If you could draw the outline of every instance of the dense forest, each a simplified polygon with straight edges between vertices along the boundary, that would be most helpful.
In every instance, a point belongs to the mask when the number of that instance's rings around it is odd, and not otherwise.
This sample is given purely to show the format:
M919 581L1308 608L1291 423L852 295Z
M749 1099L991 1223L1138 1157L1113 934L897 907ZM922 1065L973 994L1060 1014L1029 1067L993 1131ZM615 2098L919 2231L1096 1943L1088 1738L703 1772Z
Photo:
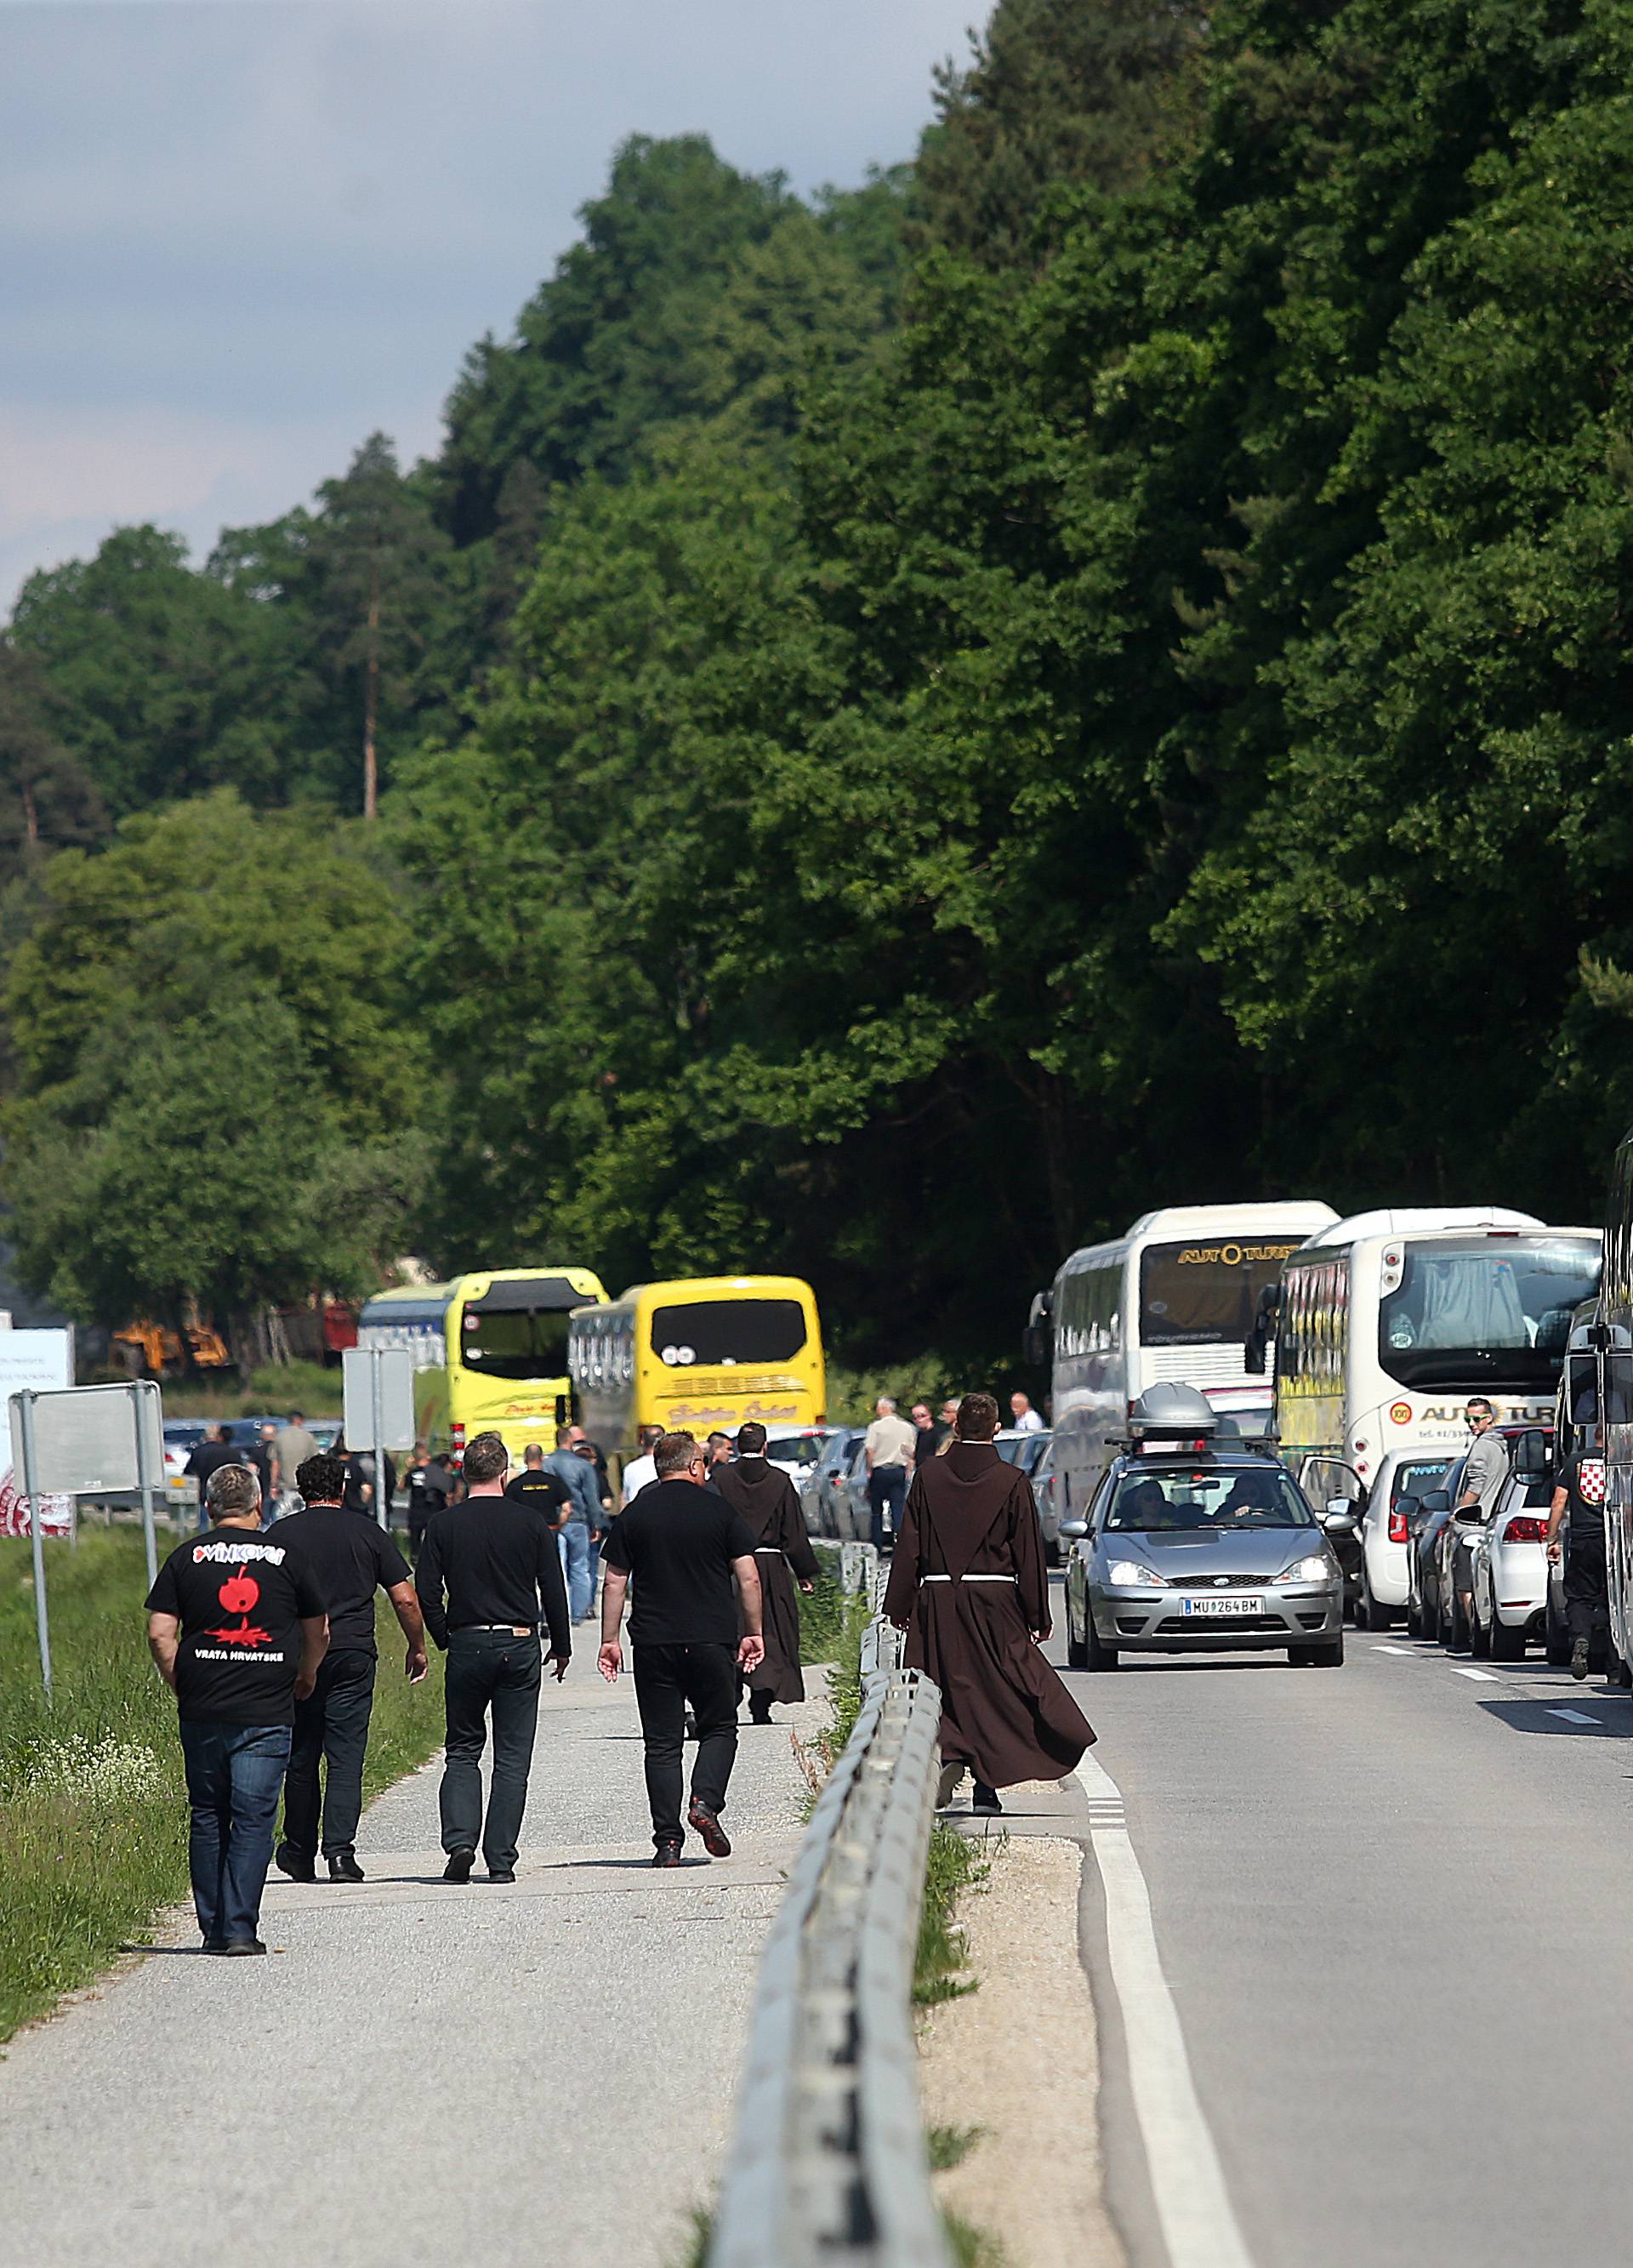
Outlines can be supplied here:
M582 1257L611 1281L730 1263L806 1272L853 1359L1008 1352L1033 1290L1071 1244L1160 1203L1307 1193L1339 1204L1482 1198L1595 1219L1607 1148L1633 1109L1633 17L1615 0L1003 0L967 58L936 75L933 118L913 162L811 199L737 171L702 138L629 142L509 338L479 343L452 385L440 453L407 469L377 433L306 507L223 537L202 565L152 526L28 582L0 649L0 1188L25 1279L85 1320L249 1311L320 1282L361 1289L401 1250L446 1263Z

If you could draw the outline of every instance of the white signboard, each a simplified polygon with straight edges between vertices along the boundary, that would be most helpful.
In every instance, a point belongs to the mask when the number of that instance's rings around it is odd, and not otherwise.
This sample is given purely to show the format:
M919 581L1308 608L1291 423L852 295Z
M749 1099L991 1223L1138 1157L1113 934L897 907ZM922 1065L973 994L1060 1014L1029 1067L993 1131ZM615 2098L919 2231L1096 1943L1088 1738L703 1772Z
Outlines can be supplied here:
M349 1450L411 1450L416 1439L414 1399L415 1359L409 1350L396 1348L360 1347L345 1350L342 1355L343 1418L344 1438ZM378 1388L383 1442L375 1440L375 1365L379 1367Z
M55 1393L69 1388L71 1380L72 1334L63 1329L10 1329L0 1334L0 1403L23 1388ZM15 1473L0 1466L0 1535L27 1535L30 1518L26 1498L23 1495L20 1459L14 1451L6 1462L17 1465ZM72 1530L73 1506L67 1497L41 1495L40 1526L43 1533L67 1534Z
M160 1394L152 1385L114 1384L40 1393L32 1404L34 1484L42 1491L81 1493L125 1491L165 1485ZM21 1402L14 1396L10 1403L12 1468L20 1478L23 1471Z

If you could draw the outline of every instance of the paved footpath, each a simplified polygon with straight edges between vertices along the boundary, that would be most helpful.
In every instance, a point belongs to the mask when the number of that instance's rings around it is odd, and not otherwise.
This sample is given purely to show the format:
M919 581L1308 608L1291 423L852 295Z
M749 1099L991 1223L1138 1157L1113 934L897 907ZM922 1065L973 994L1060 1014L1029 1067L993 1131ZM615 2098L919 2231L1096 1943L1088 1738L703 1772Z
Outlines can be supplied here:
M247 2257L323 2259L341 2268L408 2268L485 2258L671 2268L685 2257L691 2209L710 2201L724 2148L759 1954L801 1831L802 1782L788 1728L812 1736L827 1716L820 1698L741 1733L726 1822L737 1847L730 1861L707 1862L694 1837L682 1869L653 1873L632 1688L603 1686L582 1643L562 1688L547 1683L516 1885L443 1885L437 1817L438 1764L416 1773L371 1808L358 1840L366 1883L293 1885L274 1874L262 1915L268 1959L235 1962L197 1956L190 1914L164 1933L169 1941L5 2050L0 2066L0 2254L38 2268L181 2268Z

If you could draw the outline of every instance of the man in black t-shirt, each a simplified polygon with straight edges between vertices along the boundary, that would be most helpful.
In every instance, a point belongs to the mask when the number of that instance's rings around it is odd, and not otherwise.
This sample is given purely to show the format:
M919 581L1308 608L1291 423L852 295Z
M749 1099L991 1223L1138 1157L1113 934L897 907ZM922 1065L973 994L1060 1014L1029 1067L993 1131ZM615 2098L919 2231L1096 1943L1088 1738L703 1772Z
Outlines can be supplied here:
M1579 1682L1587 1676L1593 1625L1607 1616L1607 1577L1604 1508L1606 1491L1606 1462L1602 1454L1583 1454L1570 1458L1556 1475L1548 1521L1547 1551L1550 1564L1557 1565L1561 1557L1560 1528L1567 1509L1570 1516L1568 1543L1564 1559L1563 1585L1572 1646L1571 1673Z
M393 1538L365 1512L344 1507L346 1466L339 1458L319 1454L299 1467L295 1484L305 1508L278 1521L270 1534L306 1565L317 1584L329 1616L329 1646L311 1695L297 1703L284 1794L283 1837L275 1855L279 1870L296 1881L312 1881L320 1848L334 1881L364 1880L353 1847L362 1806L362 1783L377 1669L374 1594L384 1588L407 1641L405 1674L412 1683L424 1678L427 1668L423 1622L408 1567ZM326 1784L320 1793L320 1761L327 1764Z
M224 1425L210 1425L203 1440L194 1449L184 1469L186 1476L196 1481L199 1491L198 1528L202 1535L210 1525L207 1497L208 1482L216 1471L230 1464L247 1465L242 1451L231 1445L227 1427Z
M306 1565L284 1545L260 1534L260 1487L254 1472L235 1463L217 1469L205 1485L210 1529L178 1547L166 1560L147 1598L149 1645L160 1674L176 1694L191 1813L189 1861L195 1908L206 1953L234 1955L264 1954L258 1921L297 1698L311 1693L328 1639L323 1599Z
M452 1475L443 1459L429 1457L425 1442L416 1443L413 1459L404 1478L408 1498L409 1552L417 1556L430 1517L446 1505L452 1492Z
M711 1856L729 1857L732 1846L719 1822L736 1752L739 1672L750 1673L763 1660L761 1593L754 1536L739 1512L707 1485L708 1459L689 1432L664 1435L654 1450L657 1476L614 1523L605 1543L600 1674L612 1683L623 1668L619 1630L631 1577L636 1581L630 1625L636 1693L643 1728L646 1785L652 1817L656 1867L679 1866L685 1837L680 1818L684 1717L689 1702L699 1736L687 1818Z

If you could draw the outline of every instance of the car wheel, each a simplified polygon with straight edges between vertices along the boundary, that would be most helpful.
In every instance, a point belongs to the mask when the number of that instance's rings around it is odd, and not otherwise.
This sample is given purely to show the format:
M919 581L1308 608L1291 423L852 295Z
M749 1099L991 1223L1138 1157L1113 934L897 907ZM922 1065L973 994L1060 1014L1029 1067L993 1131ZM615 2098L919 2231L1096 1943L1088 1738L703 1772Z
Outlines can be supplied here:
M1371 1590L1369 1575L1364 1571L1362 1580L1360 1624L1370 1631L1387 1631L1393 1626L1394 1609L1379 1602Z
M1089 1650L1085 1638L1078 1636L1074 1627L1069 1588L1065 1595L1066 1646L1068 1666L1074 1670L1085 1670L1089 1665Z
M1120 1657L1117 1649L1105 1646L1099 1637L1095 1625L1091 1607L1085 1598L1085 1667L1091 1671L1114 1671L1119 1668Z
M1341 1632L1333 1638L1306 1642L1288 1648L1290 1662L1296 1666L1327 1667L1342 1666L1344 1659L1344 1635Z
M1516 1662L1523 1660L1526 1653L1526 1635L1524 1624L1512 1626L1503 1624L1499 1618L1494 1617L1490 1632L1490 1655L1492 1660L1504 1662Z

